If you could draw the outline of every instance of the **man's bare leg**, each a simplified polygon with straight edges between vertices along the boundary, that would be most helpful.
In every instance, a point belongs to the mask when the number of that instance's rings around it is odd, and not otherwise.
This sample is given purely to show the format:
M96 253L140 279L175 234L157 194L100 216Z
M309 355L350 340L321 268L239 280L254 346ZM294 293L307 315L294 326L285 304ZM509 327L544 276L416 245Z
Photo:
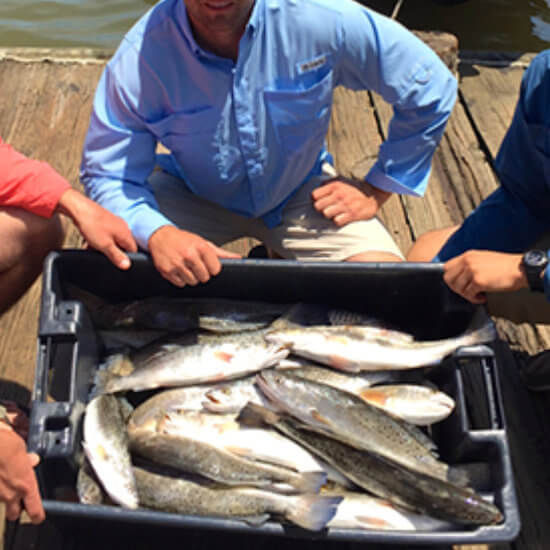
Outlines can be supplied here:
M16 302L32 284L42 271L43 262L48 253L62 246L64 235L63 226L60 217L56 215L49 219L43 218L18 208L2 207L0 211L0 234L2 238L0 242L0 315Z
M446 228L432 231L422 234L413 244L406 257L407 261L412 262L428 262L433 259L453 233L457 230L459 226L453 226Z

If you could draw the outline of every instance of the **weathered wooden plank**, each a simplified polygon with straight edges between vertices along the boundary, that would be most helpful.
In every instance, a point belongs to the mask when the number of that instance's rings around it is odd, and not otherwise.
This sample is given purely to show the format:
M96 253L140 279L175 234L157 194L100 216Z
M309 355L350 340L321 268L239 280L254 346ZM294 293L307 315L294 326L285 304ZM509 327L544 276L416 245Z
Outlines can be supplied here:
M461 73L460 92L464 102L485 145L493 158L497 155L498 149L512 118L518 97L520 84L524 71L524 66L513 65L509 67L499 68L477 65L469 65L461 64Z

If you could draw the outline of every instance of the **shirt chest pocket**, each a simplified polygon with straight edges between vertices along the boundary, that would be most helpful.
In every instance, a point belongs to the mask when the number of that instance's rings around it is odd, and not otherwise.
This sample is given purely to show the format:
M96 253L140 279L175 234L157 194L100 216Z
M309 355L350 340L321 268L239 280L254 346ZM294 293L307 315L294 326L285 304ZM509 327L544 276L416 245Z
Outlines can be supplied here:
M282 90L264 90L264 97L267 110L277 141L289 157L307 151L318 155L323 145L330 120L333 86L333 72L329 71L317 82L306 89Z
M208 144L211 144L213 134L216 130L217 122L219 118L211 107L202 110L189 113L175 113L156 121L147 123L149 130L156 136L159 141L174 153L189 156L193 150L201 149Z

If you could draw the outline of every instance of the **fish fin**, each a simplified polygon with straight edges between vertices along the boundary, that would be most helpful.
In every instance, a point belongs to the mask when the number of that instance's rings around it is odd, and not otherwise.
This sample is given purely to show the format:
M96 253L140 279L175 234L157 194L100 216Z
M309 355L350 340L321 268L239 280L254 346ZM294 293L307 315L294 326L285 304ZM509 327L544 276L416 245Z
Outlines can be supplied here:
M102 393L109 394L117 393L122 391L126 391L128 388L125 387L125 383L123 381L123 377L117 377L115 378L110 378L104 385Z
M355 519L363 528L372 529L390 530L395 528L391 523L384 519L379 517L374 516L358 515L354 515Z
M465 345L472 345L490 342L496 339L497 335L496 325L483 309L480 308L473 317L469 326L464 335Z
M254 459L251 455L251 449L240 446L228 445L224 445L223 448L229 452L233 454L254 460Z
M491 487L491 469L489 464L484 462L474 462L466 464L454 465L450 466L447 477L448 481L464 488L472 487L476 487L477 490L484 490Z
M226 363L230 363L233 359L235 355L224 351L219 350L215 352L214 353L215 358L221 361Z
M261 514L263 515L254 516L250 516L242 517L241 520L247 523L252 526L259 526L266 522L270 517L270 514Z
M271 425L277 423L281 418L273 411L261 405L250 402L248 402L241 410L236 419L236 422L246 426L257 426L265 424Z
M312 471L308 472L302 472L297 481L292 484L294 487L304 493L318 493L321 487L326 483L327 477L326 472L322 471Z
M359 369L357 365L345 358L340 356L332 355L328 358L327 362L331 367L341 371L348 372L359 372Z
M331 426L331 424L328 420L328 419L323 416L317 409L311 409L310 411L310 415L317 421L327 426Z
M299 320L304 318L305 305L301 303L297 303L289 307L281 316L280 316L273 321L269 326L269 330L278 330L298 328L304 326Z
M238 413L240 410L240 406L236 404L232 405L228 404L224 405L218 402L213 401L209 399L202 402L201 404L204 409L209 412L217 413L221 414Z
M327 497L316 495L302 495L296 497L293 505L286 511L285 516L288 520L306 529L317 531L323 529L326 525L335 515L337 511L337 507L343 499L342 497Z
M94 377L94 386L92 394L95 396L107 393L115 393L118 389L119 381L128 375L132 373L135 368L128 354L127 352L122 353L117 353L109 356L105 362L105 366L97 370Z
M383 390L383 386L381 387L371 388L367 388L360 391L358 395L364 400L372 404L380 407L385 405L388 399L387 393Z

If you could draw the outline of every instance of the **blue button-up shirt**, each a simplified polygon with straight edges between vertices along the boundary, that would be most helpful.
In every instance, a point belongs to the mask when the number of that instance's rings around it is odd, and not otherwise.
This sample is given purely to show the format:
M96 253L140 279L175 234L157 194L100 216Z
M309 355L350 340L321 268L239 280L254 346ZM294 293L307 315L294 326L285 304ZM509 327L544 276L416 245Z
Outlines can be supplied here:
M157 161L167 171L181 178L192 192L248 217L261 217L270 228L280 222L282 207L296 189L319 169L327 154L324 143L330 119L333 90L338 84L356 90L374 90L393 106L394 114L377 161L366 177L370 184L387 191L422 196L427 185L433 152L439 142L456 97L456 79L430 48L399 24L350 0L256 0L240 43L237 62L204 51L196 42L186 13L185 0L164 0L152 8L127 34L99 80L83 155L81 179L89 196L127 221L139 244L147 250L148 239L157 228L170 223L160 212L147 180ZM170 157L158 158L154 152L158 141L171 151Z

